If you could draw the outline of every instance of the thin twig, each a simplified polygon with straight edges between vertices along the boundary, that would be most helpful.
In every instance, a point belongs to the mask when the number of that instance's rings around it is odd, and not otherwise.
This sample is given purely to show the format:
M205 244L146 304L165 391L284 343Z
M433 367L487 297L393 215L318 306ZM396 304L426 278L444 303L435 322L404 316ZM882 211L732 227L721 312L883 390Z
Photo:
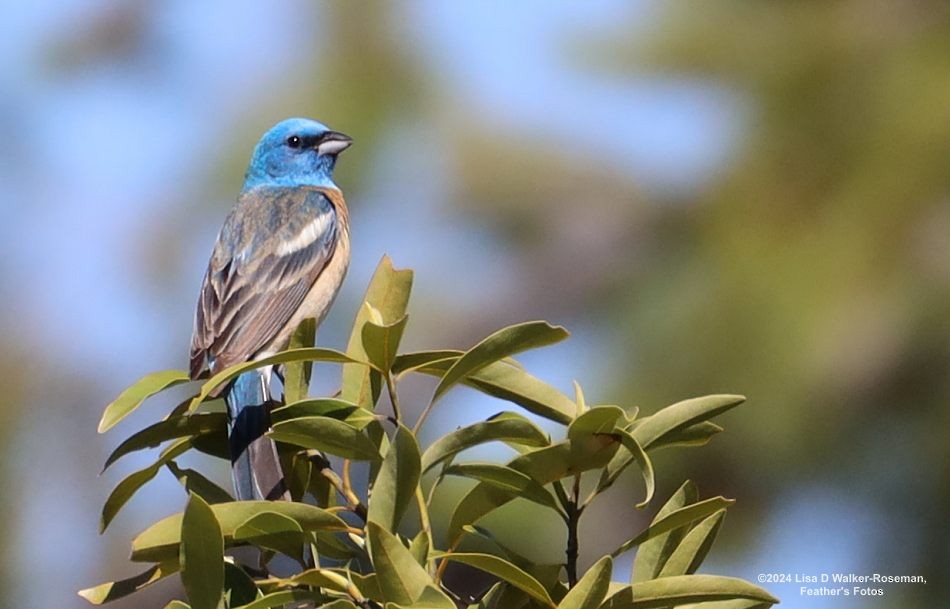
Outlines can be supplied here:
M386 371L384 375L394 416L397 422L401 421L401 417L397 394L393 378L390 372Z
M328 462L321 456L324 465L320 470L320 474L326 478L336 489L348 504L348 508L352 511L365 522L367 518L367 508L355 493L351 489L347 489L343 481L330 467Z
M440 584L449 562L450 562L447 558L449 554L453 553L461 543L463 536L464 535L460 534L453 542L442 556L434 578L436 583Z
M346 496L356 496L352 489L350 471L351 463L350 459L343 459L342 468L342 477L343 491Z
M429 517L428 510L425 498L422 492L421 485L417 484L415 492L415 498L418 506L420 523L421 529L425 532L431 544L432 536L431 525Z

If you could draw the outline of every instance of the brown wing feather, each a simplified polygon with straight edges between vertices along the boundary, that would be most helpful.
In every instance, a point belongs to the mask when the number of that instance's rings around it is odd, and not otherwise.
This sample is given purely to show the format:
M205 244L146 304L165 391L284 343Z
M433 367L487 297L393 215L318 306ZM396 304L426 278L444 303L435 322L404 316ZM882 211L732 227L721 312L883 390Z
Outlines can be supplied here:
M255 189L243 194L227 219L212 254L199 296L191 348L190 373L195 379L204 367L206 360L213 361L213 372L254 357L288 322L333 254L341 220L345 221L345 210L335 204L339 197L338 191L314 187L289 189Z

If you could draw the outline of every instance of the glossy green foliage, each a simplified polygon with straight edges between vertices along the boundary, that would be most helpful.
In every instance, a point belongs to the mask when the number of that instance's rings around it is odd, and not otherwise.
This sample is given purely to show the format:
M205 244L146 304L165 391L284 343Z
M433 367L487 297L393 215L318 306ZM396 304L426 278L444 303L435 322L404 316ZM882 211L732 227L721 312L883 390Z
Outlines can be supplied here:
M224 542L221 528L211 507L198 496L192 494L183 514L181 525L181 537L179 558L181 569L181 579L192 609L216 609L223 596L225 579Z
M527 372L512 356L566 339L566 330L538 320L502 328L469 349L400 353L399 344L406 330L412 271L396 270L385 257L374 275L358 313L346 352L313 347L314 327L302 324L288 349L258 362L240 364L203 381L171 414L122 441L105 462L107 468L127 454L166 444L152 464L127 476L104 502L102 528L163 468L183 485L184 511L153 524L132 540L132 561L152 563L141 575L80 591L90 603L101 604L132 593L179 571L187 598L168 605L196 609L266 608L304 602L329 609L453 609L460 606L511 608L586 609L678 606L682 604L732 600L766 607L777 601L763 589L737 579L695 574L714 541L731 500L719 497L702 500L688 481L656 513L650 525L582 573L577 564L578 525L587 507L631 468L645 487L638 509L652 505L657 476L650 453L662 447L702 445L722 429L709 420L743 402L740 396L709 396L687 400L638 418L638 410L614 405L589 405L579 384L573 399ZM272 408L270 437L277 441L293 501L234 501L226 490L197 470L182 468L176 461L189 450L225 458L226 416L218 411L217 388L243 371L265 365L285 366L285 404ZM563 564L536 563L511 549L491 523L510 504L529 506L555 518L551 537L570 539ZM454 430L421 446L419 431L432 408L453 409L452 388L462 384L509 408L487 419ZM149 397L186 380L181 373L161 372L142 379L106 409L101 429L108 430ZM398 382L411 373L436 377L432 395L414 422L406 420L399 403ZM332 397L309 397L310 364L315 361L342 364L341 393ZM478 569L487 582L481 591L454 591L444 575L452 568ZM508 446L516 455L501 462L468 459L466 451L492 444ZM613 557L637 549L630 583L613 581ZM225 556L229 549L248 546L260 549L258 565L245 565ZM267 571L270 561L279 554L299 565L295 573L279 577ZM365 488L352 478L353 462L362 462L370 477ZM550 434L539 426L540 420L561 430ZM435 510L453 495L456 499L449 509Z

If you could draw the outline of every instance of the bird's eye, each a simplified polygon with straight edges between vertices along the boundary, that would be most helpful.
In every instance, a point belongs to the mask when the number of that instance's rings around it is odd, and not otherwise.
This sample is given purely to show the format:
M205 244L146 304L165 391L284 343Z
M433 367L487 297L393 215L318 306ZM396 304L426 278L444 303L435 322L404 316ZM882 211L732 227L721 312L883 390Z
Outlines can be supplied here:
M301 144L301 140L299 136L293 135L288 137L286 141L287 145L292 148L299 148Z

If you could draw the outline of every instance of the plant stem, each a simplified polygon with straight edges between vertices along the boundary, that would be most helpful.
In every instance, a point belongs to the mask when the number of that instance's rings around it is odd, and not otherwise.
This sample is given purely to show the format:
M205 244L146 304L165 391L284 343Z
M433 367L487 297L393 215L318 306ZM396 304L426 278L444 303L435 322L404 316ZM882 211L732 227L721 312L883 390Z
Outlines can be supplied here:
M580 488L580 475L575 475L573 486L573 493L566 506L568 533L566 551L566 568L569 588L573 588L577 582L577 562L579 550L578 535L578 525L583 509L579 504Z
M418 506L420 523L421 528L427 535L430 545L432 542L432 535L431 524L426 501L420 484L416 485L415 494L415 498Z
M348 508L352 511L365 522L367 518L367 508L349 486L330 468L329 464L321 454L318 461L315 460L321 468L319 473L327 479L347 502ZM346 468L346 461L343 466Z
M446 559L446 555L453 553L458 548L464 535L460 534L453 543L452 543L443 555L440 562L434 578L436 583L440 584L446 569L450 561Z
M386 384L394 416L397 422L401 422L401 417L397 393L395 387L395 383L390 372L386 371L384 374Z
M342 486L344 495L348 497L351 496L356 496L352 489L350 473L351 461L348 459L344 459L342 463Z
M423 531L431 538L431 526L427 504L420 485L416 486L415 496L419 511L420 525Z

